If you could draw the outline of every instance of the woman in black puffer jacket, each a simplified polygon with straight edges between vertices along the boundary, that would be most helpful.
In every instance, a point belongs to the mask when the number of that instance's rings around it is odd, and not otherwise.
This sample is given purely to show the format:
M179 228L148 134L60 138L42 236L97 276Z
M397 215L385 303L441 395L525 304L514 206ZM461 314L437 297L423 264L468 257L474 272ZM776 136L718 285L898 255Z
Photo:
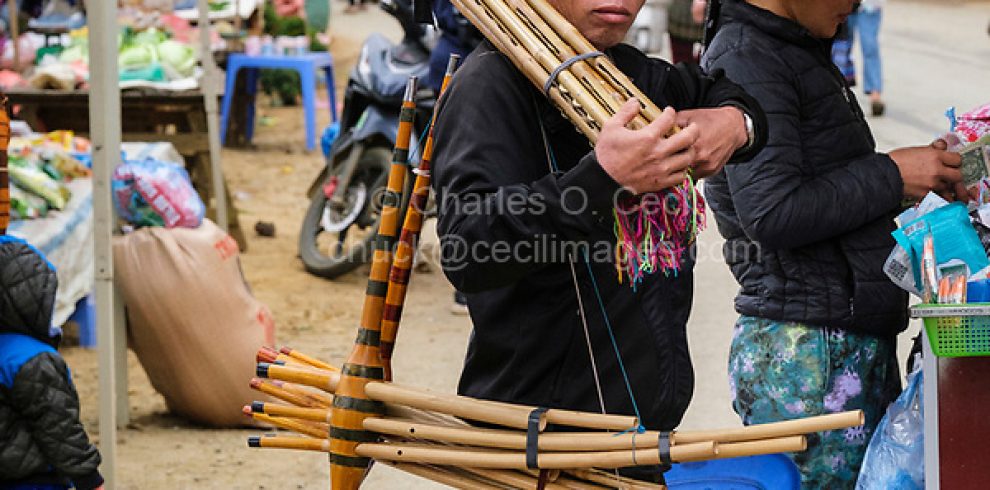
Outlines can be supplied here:
M866 426L811 437L808 451L795 454L805 488L853 488L865 447L887 404L898 394L900 385L895 352L895 336L906 327L907 295L886 279L881 267L893 246L894 218L904 198L920 198L930 190L955 192L960 179L958 155L927 146L879 153L859 105L830 58L830 39L853 8L854 0L723 0L718 32L702 60L706 70L724 69L729 77L758 100L769 118L769 141L751 162L730 166L706 182L704 189L725 242L724 256L741 287L734 306L741 315L737 323L730 356L730 381L735 395L734 406L746 425L861 408L866 412Z

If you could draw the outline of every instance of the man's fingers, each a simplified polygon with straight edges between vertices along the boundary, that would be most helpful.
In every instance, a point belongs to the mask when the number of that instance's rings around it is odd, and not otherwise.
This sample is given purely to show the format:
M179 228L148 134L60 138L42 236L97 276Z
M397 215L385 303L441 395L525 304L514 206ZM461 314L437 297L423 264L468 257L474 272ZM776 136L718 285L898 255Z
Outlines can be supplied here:
M694 115L698 110L683 110L678 112L677 113L676 120L676 124L682 128L688 126L693 121Z
M964 184L959 182L954 185L955 192L955 196L957 200L965 202L970 200L970 195L968 190Z
M952 167L959 167L961 164L961 155L958 153L944 151L940 153L939 158L943 164Z
M659 117L652 122L650 124L647 128L655 134L658 138L662 138L666 136L674 126L678 114L674 109L668 106L668 107L664 109Z
M944 139L940 138L932 142L930 146L935 149L942 151L943 151L947 150L948 146L948 144Z
M943 166L938 173L941 180L949 184L953 184L962 181L962 174L960 169L956 167Z
M666 140L666 147L664 151L668 151L672 153L680 152L691 147L697 143L700 136L700 131L697 125L691 124L672 136Z
M628 125L638 114L640 110L640 105L637 99L631 98L623 104L615 115L606 121L603 129L613 126L624 127Z

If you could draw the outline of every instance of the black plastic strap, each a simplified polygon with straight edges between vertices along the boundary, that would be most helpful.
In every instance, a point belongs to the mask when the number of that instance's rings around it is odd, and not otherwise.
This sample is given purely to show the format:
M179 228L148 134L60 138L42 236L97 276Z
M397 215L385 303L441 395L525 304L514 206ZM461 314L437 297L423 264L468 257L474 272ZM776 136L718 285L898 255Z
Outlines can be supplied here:
M582 53L566 60L554 69L549 75L544 85L543 90L545 95L549 95L551 89L558 75L563 71L575 63L592 58L600 56L604 53L597 51Z
M534 469L538 468L538 440L540 429L540 424L543 414L547 412L548 408L544 407L539 407L530 412L528 419L526 446L526 464L529 469Z
M670 452L671 445L670 442L670 432L660 431L658 438L658 446L661 471L665 472L671 469L672 463Z

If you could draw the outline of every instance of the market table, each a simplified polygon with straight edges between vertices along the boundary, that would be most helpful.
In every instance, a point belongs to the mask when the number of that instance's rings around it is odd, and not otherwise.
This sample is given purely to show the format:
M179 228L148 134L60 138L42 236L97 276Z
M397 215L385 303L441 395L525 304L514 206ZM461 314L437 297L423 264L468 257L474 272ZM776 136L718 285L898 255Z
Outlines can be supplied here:
M212 198L208 128L204 97L199 90L171 91L143 88L121 91L122 141L129 142L162 141L171 143L183 157L194 186L207 206L207 215L215 220L216 213ZM36 131L63 129L89 135L89 92L85 90L62 91L17 88L5 91L13 107L21 106L18 118L24 120ZM242 250L246 250L246 241L227 189L227 211L229 232L235 239Z

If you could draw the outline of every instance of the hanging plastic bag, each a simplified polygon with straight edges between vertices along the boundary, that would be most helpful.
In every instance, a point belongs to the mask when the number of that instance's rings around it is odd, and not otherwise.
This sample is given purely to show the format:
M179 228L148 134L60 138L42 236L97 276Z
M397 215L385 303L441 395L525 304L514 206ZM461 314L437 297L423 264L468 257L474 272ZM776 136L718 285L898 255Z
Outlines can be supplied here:
M120 216L130 223L139 226L153 226L198 228L202 222L205 212L204 204L192 186L188 175L184 169L174 164L150 159L140 161L130 161L117 167L113 175L112 188L115 206Z
M924 488L924 445L923 438L924 428L922 396L923 388L923 375L918 361L918 368L909 376L907 388L900 395L888 408L869 443L856 486L857 490L920 490Z

